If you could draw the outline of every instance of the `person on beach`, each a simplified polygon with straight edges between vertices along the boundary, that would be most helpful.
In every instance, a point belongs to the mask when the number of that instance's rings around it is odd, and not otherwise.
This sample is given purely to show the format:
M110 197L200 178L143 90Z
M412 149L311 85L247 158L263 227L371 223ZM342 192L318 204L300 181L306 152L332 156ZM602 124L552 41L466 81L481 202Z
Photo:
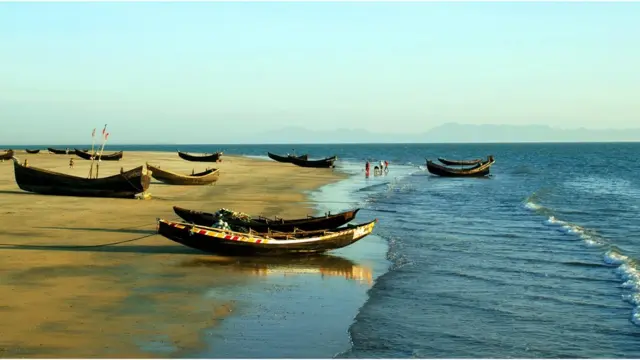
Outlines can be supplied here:
M74 162L73 158L70 158L69 164L69 168L73 168L74 166Z
M388 163L389 165L388 161L385 160L384 163L384 171L387 172L388 172Z
M366 177L369 177L370 169L370 164L368 160L365 165L365 173Z

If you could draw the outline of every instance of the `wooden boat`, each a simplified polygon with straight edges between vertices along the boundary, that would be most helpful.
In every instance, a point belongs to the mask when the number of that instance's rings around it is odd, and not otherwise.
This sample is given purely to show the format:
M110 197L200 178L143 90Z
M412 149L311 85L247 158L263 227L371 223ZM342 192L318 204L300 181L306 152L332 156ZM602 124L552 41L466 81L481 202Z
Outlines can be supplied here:
M429 172L435 175L446 177L481 177L489 175L490 171L490 167L495 163L493 156L489 156L487 160L470 168L450 168L433 162L427 159L426 165Z
M378 219L367 223L356 225L348 225L344 227L328 230L306 231L295 232L243 233L220 229L158 219L157 232L164 237L189 247L210 253L234 255L277 255L301 253L318 253L345 247L371 234Z
M123 156L123 151L119 151L111 154L103 154L99 157L101 161L119 161ZM96 152L92 155L90 152L77 149L74 149L76 155L81 158L84 159L88 160L92 160L92 156L96 156L96 160L98 159L96 154L98 153Z
M13 157L16 183L22 190L35 193L50 195L82 196L93 197L134 198L137 194L146 192L150 183L150 173L142 166L109 177L89 179L24 165L20 164L18 159Z
M47 148L48 151L54 154L63 155L71 154L72 155L74 154L74 150L69 148L68 153L66 149L60 150L61 149L49 148L51 147Z
M480 163L483 162L483 159L463 160L450 160L442 158L438 158L438 161L446 165L475 165Z
M219 169L208 169L202 172L197 173L193 173L190 175L185 175L166 170L147 164L146 165L148 169L152 171L152 177L164 183L175 185L208 185L217 181L219 177L220 171Z
M30 154L38 154L40 151L40 149L31 150L29 149L25 149L26 152Z
M295 165L302 167L319 168L330 168L334 167L334 163L337 159L337 155L323 159L317 160L306 160L298 159L294 157L290 158L290 162Z
M2 154L0 154L0 160L3 161L11 159L14 155L14 151L10 149L8 150L7 150Z
M287 154L286 156L282 156L267 152L268 157L278 162L287 163L291 163L291 158L296 158L302 160L308 160L308 155L306 154L298 156Z
M183 159L188 161L201 162L217 162L220 158L223 153L222 152L218 152L213 154L197 155L193 155L183 152L178 151L178 156Z
M356 209L336 214L328 214L324 216L293 219L268 219L263 217L251 218L250 220L231 218L224 219L232 228L237 227L242 227L251 229L255 231L264 232L269 230L278 231L293 231L297 229L306 231L336 228L345 224L353 220L360 209ZM185 221L202 226L210 226L216 222L217 218L215 214L181 208L177 206L173 206L174 212Z

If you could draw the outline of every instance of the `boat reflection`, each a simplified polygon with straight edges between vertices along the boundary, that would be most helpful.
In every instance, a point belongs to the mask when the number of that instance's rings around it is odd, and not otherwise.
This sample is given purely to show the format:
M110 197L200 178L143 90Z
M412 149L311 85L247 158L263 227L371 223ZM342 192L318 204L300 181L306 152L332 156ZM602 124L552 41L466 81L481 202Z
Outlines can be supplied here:
M313 256L282 258L260 257L227 257L211 256L192 258L181 263L180 266L187 267L222 267L230 269L234 271L241 271L260 276L267 276L277 274L287 275L306 274L319 274L323 277L330 276L343 277L348 280L353 280L363 284L372 285L373 281L372 269L370 267L357 264L351 260L339 256L331 255L311 255Z

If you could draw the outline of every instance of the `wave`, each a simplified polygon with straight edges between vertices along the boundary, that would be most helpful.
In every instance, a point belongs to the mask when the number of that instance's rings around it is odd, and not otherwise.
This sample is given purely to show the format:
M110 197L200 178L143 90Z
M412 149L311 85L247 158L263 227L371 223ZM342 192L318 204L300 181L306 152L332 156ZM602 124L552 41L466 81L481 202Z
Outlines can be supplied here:
M557 218L553 210L537 203L533 200L538 198L534 193L523 202L525 208L540 214L548 215L548 219L544 223L549 226L558 228L568 235L575 236L582 240L587 245L607 248L603 255L603 262L609 267L614 266L617 274L623 282L622 287L630 291L622 296L623 300L627 302L633 306L632 314L630 321L637 326L640 326L640 262L625 254L622 250L600 235L594 230Z

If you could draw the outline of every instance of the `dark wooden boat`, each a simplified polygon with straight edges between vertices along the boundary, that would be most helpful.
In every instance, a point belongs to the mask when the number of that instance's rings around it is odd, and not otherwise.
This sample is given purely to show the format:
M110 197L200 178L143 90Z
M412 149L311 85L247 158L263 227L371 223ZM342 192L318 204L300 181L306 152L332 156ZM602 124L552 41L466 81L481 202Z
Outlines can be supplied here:
M438 158L438 161L446 165L475 165L483 162L484 160L483 159L463 160L450 160L442 158Z
M290 232L248 233L242 233L178 222L167 221L162 219L158 219L157 232L164 237L189 247L210 253L234 255L271 255L319 253L345 247L371 234L378 219L367 223L356 225L348 225L344 227L326 230Z
M185 175L166 170L147 164L146 165L148 169L152 171L152 177L155 179L168 184L177 185L208 185L217 181L219 177L220 171L219 169L208 169L202 172Z
M93 197L135 198L137 194L146 192L150 183L150 173L142 166L109 177L89 179L33 167L20 164L18 159L14 157L15 178L18 185L22 190L35 193L50 195L82 196Z
M30 154L38 154L40 151L40 149L31 150L29 149L25 149L26 152Z
M67 154L67 150L65 149L62 150L53 148L47 148L48 151L54 154L63 155L69 154L73 155L74 154L74 150L73 149L69 149Z
M323 159L317 160L305 160L294 158L295 157L290 158L290 162L295 165L302 167L319 168L330 168L334 167L334 163L337 159L337 155Z
M64 150L57 149L53 148L47 148L47 150L51 153L61 155L75 155L75 149L69 149L68 154L66 149ZM85 149L81 151L88 152L89 150L89 149Z
M178 156L183 159L188 161L201 162L217 162L220 158L223 153L219 152L212 154L197 155L193 155L183 152L178 151Z
M446 177L481 177L489 175L490 171L490 167L495 163L493 156L489 156L487 160L481 163L469 168L451 168L435 163L428 159L426 165L429 172L435 175Z
M10 149L8 151L7 149L4 153L0 154L0 160L3 161L11 159L14 155L14 151Z
M293 219L270 219L262 217L252 218L250 220L231 218L224 219L232 228L237 227L242 227L251 229L260 232L265 232L269 230L276 231L286 231L303 230L307 231L336 228L345 224L353 220L360 209L356 209L336 214L328 214L324 216ZM217 218L215 214L192 210L181 208L177 206L173 206L174 212L185 221L203 226L210 226L216 222Z
M123 151L119 151L111 154L103 154L99 157L101 161L119 161L123 156ZM98 158L96 154L98 153L96 152L92 155L90 152L77 149L74 149L76 155L81 158L84 159L88 160L92 160L92 156L95 156L97 161Z
M302 160L308 160L308 155L306 154L298 156L287 154L286 156L282 156L268 152L268 157L278 162L287 163L291 163L291 158L296 158Z

